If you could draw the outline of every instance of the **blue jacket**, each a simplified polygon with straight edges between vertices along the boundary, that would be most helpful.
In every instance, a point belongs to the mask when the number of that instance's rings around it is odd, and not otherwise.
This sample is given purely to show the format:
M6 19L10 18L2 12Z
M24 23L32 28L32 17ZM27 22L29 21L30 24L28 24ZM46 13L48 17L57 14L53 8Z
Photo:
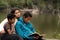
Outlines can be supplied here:
M15 29L17 34L20 36L24 38L27 38L30 39L28 38L32 39L28 36L34 33L35 31L31 23L29 22L25 24L23 20L23 18L19 18L17 23L16 24Z

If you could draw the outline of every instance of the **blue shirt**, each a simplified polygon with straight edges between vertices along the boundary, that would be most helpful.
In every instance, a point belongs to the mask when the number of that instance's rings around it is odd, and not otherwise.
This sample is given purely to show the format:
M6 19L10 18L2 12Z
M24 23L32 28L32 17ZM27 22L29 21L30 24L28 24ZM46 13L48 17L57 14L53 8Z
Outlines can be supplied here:
M30 22L26 23L24 23L23 18L19 18L17 24L16 22L15 30L16 28L16 33L20 36L24 38L29 38L29 35L33 34L35 31L35 30ZM31 38L30 37L30 39L31 39Z

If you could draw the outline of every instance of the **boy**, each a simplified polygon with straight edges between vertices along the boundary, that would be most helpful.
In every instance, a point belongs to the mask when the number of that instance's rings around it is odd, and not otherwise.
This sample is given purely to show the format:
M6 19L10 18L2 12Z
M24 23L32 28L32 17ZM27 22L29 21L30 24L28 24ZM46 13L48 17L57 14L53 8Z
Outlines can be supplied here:
M43 40L41 35L40 37L39 34L35 33L36 32L32 25L30 21L32 17L32 14L29 12L25 12L27 13L24 13L23 17L18 19L18 22L17 22L15 27L16 31L16 33L20 36L24 38L24 40Z
M10 13L10 14L7 15L8 22L6 24L5 22L4 29L5 33L2 35L1 40L24 40L22 38L15 34L14 35L15 32L14 27L15 19L15 15L14 15Z

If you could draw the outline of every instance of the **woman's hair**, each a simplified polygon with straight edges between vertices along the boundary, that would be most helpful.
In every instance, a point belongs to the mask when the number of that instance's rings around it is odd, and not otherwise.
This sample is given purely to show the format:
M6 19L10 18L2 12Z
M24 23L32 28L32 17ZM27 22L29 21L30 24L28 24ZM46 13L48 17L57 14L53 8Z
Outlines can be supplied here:
M28 11L24 13L23 17L27 18L28 17L32 17L32 14Z
M20 10L19 8L12 8L10 13L15 14L15 11L17 10L21 11Z

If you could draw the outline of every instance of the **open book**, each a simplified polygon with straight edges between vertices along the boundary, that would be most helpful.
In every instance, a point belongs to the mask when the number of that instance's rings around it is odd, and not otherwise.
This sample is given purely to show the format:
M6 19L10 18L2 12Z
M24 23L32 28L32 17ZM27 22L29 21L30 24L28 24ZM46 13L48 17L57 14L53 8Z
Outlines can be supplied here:
M28 36L30 37L34 37L39 36L40 38L44 37L39 35L40 34L34 33L30 35Z

